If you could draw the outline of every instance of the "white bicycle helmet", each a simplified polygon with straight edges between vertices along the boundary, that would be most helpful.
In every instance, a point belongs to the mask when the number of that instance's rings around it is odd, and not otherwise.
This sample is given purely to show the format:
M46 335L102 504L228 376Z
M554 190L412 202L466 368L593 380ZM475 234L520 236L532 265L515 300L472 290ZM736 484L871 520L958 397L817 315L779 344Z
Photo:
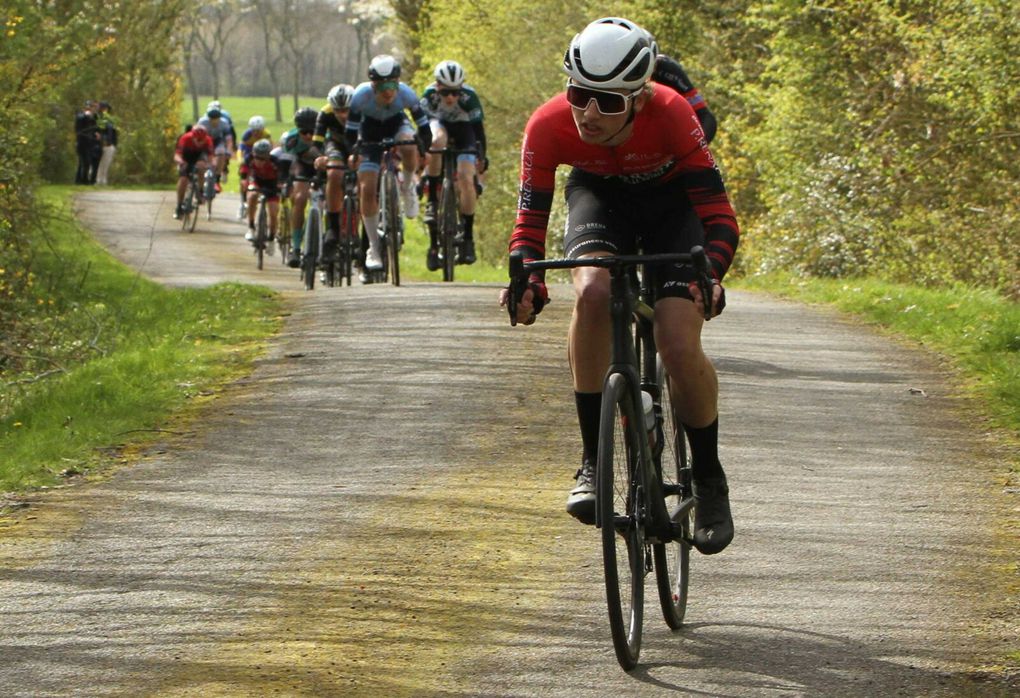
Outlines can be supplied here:
M369 78L374 81L383 80L395 80L399 78L401 73L401 67L399 62L391 55L383 54L375 57L371 60L368 72Z
M252 116L248 123L249 128L256 131L259 131L265 128L265 121L263 117L259 116Z
M438 85L448 87L459 88L463 85L465 78L465 72L462 66L456 61L448 60L439 63L434 70L434 76Z
M331 106L336 110L349 109L354 94L354 90L352 86L345 84L336 84L328 93L327 99Z
M563 69L575 84L596 89L637 89L649 80L654 70L657 48L655 42L647 31L629 20L615 17L607 17L592 22L580 33L574 36L564 57Z

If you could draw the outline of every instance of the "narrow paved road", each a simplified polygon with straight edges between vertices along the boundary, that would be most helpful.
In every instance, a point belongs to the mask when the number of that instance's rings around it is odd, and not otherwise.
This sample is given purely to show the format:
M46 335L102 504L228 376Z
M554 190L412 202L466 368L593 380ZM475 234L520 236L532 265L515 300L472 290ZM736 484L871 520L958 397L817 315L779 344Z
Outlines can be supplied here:
M217 397L190 431L159 446L106 481L39 496L27 513L0 523L0 686L4 695L317 696L710 696L1016 695L1017 685L978 679L970 673L1016 641L1016 609L1007 605L1004 568L1015 563L1015 539L999 527L1011 502L995 479L1003 460L964 419L937 366L920 354L822 311L739 292L706 335L722 381L722 457L730 474L737 538L719 557L697 557L687 627L672 635L648 603L642 667L627 675L616 666L604 616L597 537L561 512L578 453L563 342L571 291L557 287L549 310L534 327L510 329L495 305L495 287L433 284L299 291L296 274L274 264L258 274L246 252L230 197L193 236L176 231L165 193L98 191L80 198L80 215L114 254L167 284L206 284L225 279L257 280L285 292L291 314L252 375Z

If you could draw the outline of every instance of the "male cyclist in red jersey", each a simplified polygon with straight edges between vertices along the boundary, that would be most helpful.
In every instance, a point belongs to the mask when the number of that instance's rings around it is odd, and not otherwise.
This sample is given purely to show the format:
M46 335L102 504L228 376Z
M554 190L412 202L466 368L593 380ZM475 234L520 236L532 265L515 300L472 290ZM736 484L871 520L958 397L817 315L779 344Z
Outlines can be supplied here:
M712 268L712 315L720 313L726 303L721 281L732 261L739 235L736 219L700 123L690 104L675 92L650 82L656 59L656 46L649 33L626 19L606 18L593 22L572 40L563 62L569 78L567 89L538 108L529 120L524 136L517 221L508 247L523 251L526 259L544 259L548 218L554 195L556 166L573 166L565 187L568 215L563 246L567 258L633 253L639 248L646 253L687 252L695 245L705 246ZM691 446L696 499L694 543L703 554L717 553L727 546L734 536L726 478L718 457L718 385L715 370L701 347L702 298L692 270L678 264L656 270L655 343L672 378L671 390ZM602 384L610 359L609 274L606 269L580 268L572 271L576 298L567 342L583 447L582 464L567 502L567 511L584 523L595 523L594 465L597 454ZM529 325L549 299L542 275L534 274L517 308L517 321ZM502 291L500 301L506 303L508 290Z
M203 183L205 172L214 155L214 149L213 140L209 135L205 127L201 124L196 124L178 139L175 150L174 161L178 168L177 201L174 218L180 218L182 214L183 199L188 186L188 177L193 170L197 171L199 183ZM199 191L203 190L200 184Z
M278 159L272 155L272 143L267 137L255 142L251 148L251 155L247 162L246 175L247 202L246 211L249 229L244 238L250 242L256 242L255 220L258 197L260 193L265 193L268 212L269 230L269 241L276 239L279 211L281 174ZM267 249L271 253L272 248L270 244Z

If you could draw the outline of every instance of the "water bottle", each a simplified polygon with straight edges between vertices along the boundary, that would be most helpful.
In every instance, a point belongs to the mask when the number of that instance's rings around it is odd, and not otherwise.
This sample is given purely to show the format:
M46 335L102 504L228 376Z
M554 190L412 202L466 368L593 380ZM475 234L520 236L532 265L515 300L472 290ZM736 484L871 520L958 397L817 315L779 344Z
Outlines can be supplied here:
M646 391L642 391L642 403L644 419L644 425L649 437L649 443L654 445L655 433L655 419L653 399L650 393Z

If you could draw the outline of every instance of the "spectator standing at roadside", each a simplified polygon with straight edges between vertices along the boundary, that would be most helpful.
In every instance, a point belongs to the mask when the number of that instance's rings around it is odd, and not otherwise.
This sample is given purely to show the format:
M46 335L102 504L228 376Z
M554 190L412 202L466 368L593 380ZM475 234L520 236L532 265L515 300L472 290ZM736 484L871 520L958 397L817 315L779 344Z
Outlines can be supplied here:
M118 141L118 132L112 115L112 108L108 102L100 101L98 107L98 127L102 144L102 152L97 171L96 183L100 185L108 185L109 170L116 152Z
M98 160L96 152L100 137L95 110L95 102L91 100L86 100L81 111L76 113L74 122L76 141L76 150L78 157L78 165L75 180L75 184L86 184L93 183L95 170Z

